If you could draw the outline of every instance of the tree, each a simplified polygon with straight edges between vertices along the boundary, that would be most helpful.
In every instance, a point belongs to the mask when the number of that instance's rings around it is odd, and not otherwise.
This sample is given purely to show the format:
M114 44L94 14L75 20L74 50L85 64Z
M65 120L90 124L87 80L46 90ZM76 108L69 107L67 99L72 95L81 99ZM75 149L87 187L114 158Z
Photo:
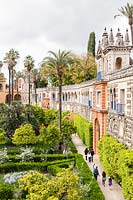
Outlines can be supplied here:
M42 67L45 67L49 69L49 74L48 72L49 76L52 72L52 75L53 73L54 75L56 70L56 74L58 78L59 94L59 125L60 135L61 133L61 122L62 106L62 80L65 68L70 68L70 65L73 64L74 61L72 55L68 50L68 52L64 51L61 52L60 50L56 53L52 51L49 51L50 56L49 57L45 57L42 63Z
M133 4L130 5L128 2L127 5L123 7L122 7L119 9L118 9L120 13L124 16L128 18L128 22L130 27L131 33L131 37L132 45L133 47ZM118 17L116 16L122 16L120 15L115 15L114 18Z
M24 65L28 73L28 82L29 86L28 95L28 102L30 106L30 76L31 70L32 70L34 66L34 62L35 62L31 56L30 55L26 56L26 57L24 61Z
M16 129L12 138L12 142L17 145L24 145L35 144L37 140L35 133L35 132L32 127L31 124L24 124L26 125L21 125L20 128Z
M35 102L37 105L37 91L36 93L37 84L40 79L40 74L38 69L33 69L32 71L32 75L31 73L34 85L35 97Z
M19 58L19 54L17 50L16 52L14 49L12 49L7 53L6 54L4 58L4 63L7 63L9 72L9 95L8 102L10 106L11 102L13 102L14 88L14 75L13 71L15 66L17 63L17 61L15 61ZM12 85L12 89L11 87Z
M55 125L49 125L47 128L44 126L41 127L40 132L39 141L44 144L44 145L48 147L48 149L55 148L57 145L60 139L59 130L59 128Z
M87 54L92 54L95 58L95 33L93 32L91 32L89 36L89 39L87 49Z
M15 70L15 75L14 73L16 80L15 81L17 93L17 97L18 97L19 93L18 84L19 86L19 79L23 77L22 72L18 71L17 73ZM17 100L18 100L19 99L17 99Z

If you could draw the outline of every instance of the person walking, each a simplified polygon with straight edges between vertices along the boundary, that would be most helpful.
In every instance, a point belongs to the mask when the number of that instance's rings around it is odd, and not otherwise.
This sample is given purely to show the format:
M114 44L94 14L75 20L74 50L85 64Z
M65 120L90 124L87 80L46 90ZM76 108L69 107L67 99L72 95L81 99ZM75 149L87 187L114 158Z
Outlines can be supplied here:
M93 174L95 179L97 180L98 174L100 177L97 165L95 169L94 167L94 174Z
M103 170L102 175L102 183L105 188L106 175L106 174Z
M110 176L108 180L108 184L110 191L112 188L112 178Z
M92 147L91 152L91 161L93 162L94 151Z
M86 147L84 151L85 157L86 161L87 159L87 155L89 151L87 147Z
M88 161L91 162L91 155L90 150L87 155L88 157Z

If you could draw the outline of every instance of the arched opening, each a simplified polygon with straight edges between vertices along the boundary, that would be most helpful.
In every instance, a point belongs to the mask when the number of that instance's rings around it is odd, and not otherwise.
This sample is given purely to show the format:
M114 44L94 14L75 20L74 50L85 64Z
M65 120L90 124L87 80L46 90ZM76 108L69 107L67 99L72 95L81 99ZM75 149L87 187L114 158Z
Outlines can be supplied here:
M3 87L1 83L0 85L0 91L4 90L3 89Z
M121 69L122 63L122 58L121 57L117 57L116 59L115 66L116 71L117 70Z
M14 97L15 102L16 101L20 101L21 99L21 95L20 94L16 94Z
M10 94L6 95L5 103L9 104L11 101L11 94L9 95Z
M94 137L93 146L95 147L93 147L96 153L98 152L97 148L98 146L98 142L100 139L100 124L98 119L96 117L94 125Z

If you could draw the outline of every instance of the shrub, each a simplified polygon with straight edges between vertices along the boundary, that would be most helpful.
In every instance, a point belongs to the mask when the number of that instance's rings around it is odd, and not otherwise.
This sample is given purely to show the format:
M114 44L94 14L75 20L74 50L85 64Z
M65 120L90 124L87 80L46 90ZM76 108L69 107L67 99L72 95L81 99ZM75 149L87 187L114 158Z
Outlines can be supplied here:
M77 132L79 136L82 140L88 147L92 147L93 141L93 130L92 123L87 120L79 115L74 115L74 125L77 129Z
M13 199L13 186L12 185L4 184L0 184L0 199L4 200L9 199Z
M133 189L132 184L133 186L133 151L129 149L128 149L122 144L112 137L108 135L106 135L100 140L98 149L99 147L100 160L104 168L108 175L113 177L119 184L121 184L124 196L127 200L132 200Z
M7 153L7 148L4 148L0 150L0 164L7 162L9 159Z

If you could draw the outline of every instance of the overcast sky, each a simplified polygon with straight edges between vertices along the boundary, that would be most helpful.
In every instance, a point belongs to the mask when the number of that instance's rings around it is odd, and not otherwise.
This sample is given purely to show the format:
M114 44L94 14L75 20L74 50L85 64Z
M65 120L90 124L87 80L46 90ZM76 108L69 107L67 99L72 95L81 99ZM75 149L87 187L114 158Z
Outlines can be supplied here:
M114 20L114 15L119 13L118 8L127 4L127 0L0 0L0 60L3 60L4 55L12 48L19 51L20 55L20 60L15 68L22 71L23 67L23 61L26 55L30 55L34 57L36 65L37 66L47 54L50 49L55 51L59 49L64 50L70 50L74 53L81 55L86 53L87 45L88 40L90 32L94 31L96 35L96 42L97 44L101 36L105 27L106 27L109 32L111 27L116 34L118 27L123 31L120 31L124 34L127 27L129 30L128 21L123 17L118 17ZM6 66L3 66L2 71L7 73L6 70ZM133 1L128 0L129 4Z

